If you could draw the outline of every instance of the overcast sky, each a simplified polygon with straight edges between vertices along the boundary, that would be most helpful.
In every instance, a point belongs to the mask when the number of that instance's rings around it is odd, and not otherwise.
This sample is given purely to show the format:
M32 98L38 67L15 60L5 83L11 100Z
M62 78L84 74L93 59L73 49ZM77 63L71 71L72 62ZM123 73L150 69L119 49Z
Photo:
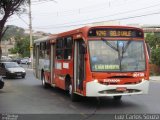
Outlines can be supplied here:
M32 20L33 30L54 33L58 33L63 31L72 29L77 28L81 26L83 26L88 23L106 21L119 21L121 25L132 24L140 24L142 25L147 24L156 25L160 25L160 0L54 0L31 0L32 4ZM14 25L25 28L28 28L29 21L28 16L27 14L24 14L19 17L15 15L10 18L7 23L9 25Z

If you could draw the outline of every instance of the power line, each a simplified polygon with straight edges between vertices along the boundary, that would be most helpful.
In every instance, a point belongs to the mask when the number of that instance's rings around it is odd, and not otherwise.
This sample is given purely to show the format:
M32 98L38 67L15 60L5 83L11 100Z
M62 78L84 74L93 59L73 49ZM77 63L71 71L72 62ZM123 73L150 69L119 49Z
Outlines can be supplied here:
M140 15L133 16L120 18L107 20L99 21L100 22L106 22L120 20L125 20L135 18L149 16L159 14L160 14L160 11L152 13L151 13ZM40 28L36 27L34 28L41 29L48 29L60 28L71 27L84 25L89 24L91 24L91 22L86 22L88 23L75 24L69 25L59 26L55 27L57 26L53 26L52 28ZM93 23L93 22L92 21L92 23ZM54 27L55 28L53 28L53 27Z
M32 5L36 5L43 4L48 2L50 1L42 1L40 2L32 3Z
M52 2L50 1L57 3L57 1L53 0L40 0L38 1L34 1L33 0L32 5L44 4L42 3Z
M108 1L103 3L96 5L98 4L86 7L79 8L70 10L58 11L60 12L56 11L58 12L53 12L46 14L48 13L42 13L39 15L44 15L53 14L51 15L55 14L56 16L60 16L62 13L63 17L65 12L66 13L69 15L72 15L76 13L77 14L78 13L79 14L83 14L81 13L85 14L90 12L86 12L87 11L84 9L87 9L91 12L96 11L99 10L97 11L104 10L101 8L106 8L106 3L109 4L109 2L112 2L110 1ZM126 4L121 4L123 5L119 5L117 6L121 6L121 7L125 5ZM91 8L94 8L94 10L91 10ZM135 5L135 0L134 3ZM84 12L81 11L86 11ZM96 7L96 10L95 9Z
M30 25L21 17L17 14L16 14L23 23L24 23L28 26Z
M106 3L108 3L108 2L104 2L104 3L97 5L98 4L94 5L85 7L74 9L61 11L53 12L47 14L56 14L57 16L57 13L59 17L60 14L67 13L76 13L74 12L78 13L79 12L80 14L81 12L81 11L85 9L89 9L90 11L90 8L95 8L104 6ZM41 13L41 15L45 15L44 14L46 15L46 13ZM75 11L79 11L77 12Z
M102 7L101 6L106 4L107 3L109 2L106 2L102 3L98 5L97 4L92 6L85 7L74 9L61 11L60 12L56 11L58 12L54 12L48 13L48 14L52 14L50 13L58 15L56 14L58 13L60 15L62 13L68 13L77 11L80 12L81 10L93 8L94 7L95 8L96 7L100 7L98 6ZM46 13L40 13L42 14L46 14ZM55 2L57 2L56 0Z
M55 26L53 27L58 26L62 26L68 24L80 22L84 22L95 19L99 19L103 18L110 17L118 15L125 14L133 12L135 12L139 11L144 10L155 7L160 5L160 2L159 4L155 4L150 6L145 7L134 10L124 11L125 12L120 12L113 14L108 15L106 16L96 17L88 19L81 20L72 22L69 22L61 24L54 25ZM47 26L42 26L44 29L44 27L48 27L53 26L53 25L49 25Z

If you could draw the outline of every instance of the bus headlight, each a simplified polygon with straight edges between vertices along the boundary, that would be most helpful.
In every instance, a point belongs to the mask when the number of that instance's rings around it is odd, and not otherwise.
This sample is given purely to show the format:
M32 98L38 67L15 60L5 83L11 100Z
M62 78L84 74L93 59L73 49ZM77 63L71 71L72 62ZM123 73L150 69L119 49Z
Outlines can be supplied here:
M144 79L144 77L142 80L143 83Z
M98 80L96 79L92 82L98 83Z

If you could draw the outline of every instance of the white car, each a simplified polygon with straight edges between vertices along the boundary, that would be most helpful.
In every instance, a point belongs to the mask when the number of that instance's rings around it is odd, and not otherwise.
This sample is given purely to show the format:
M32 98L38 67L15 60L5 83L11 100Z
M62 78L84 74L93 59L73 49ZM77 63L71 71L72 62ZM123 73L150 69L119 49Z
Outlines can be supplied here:
M23 64L28 64L29 62L29 58L24 58L22 59L21 59L20 63Z
M1 71L0 75L4 76L8 78L12 78L19 77L25 78L26 74L26 70L25 72L24 68L21 67L17 64L19 63L13 62L0 62L0 71Z

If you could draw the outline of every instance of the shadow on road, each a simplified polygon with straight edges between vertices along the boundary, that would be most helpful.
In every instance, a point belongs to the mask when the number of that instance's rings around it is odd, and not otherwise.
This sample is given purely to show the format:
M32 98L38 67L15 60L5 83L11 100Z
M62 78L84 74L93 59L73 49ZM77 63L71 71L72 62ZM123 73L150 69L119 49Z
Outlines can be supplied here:
M93 108L97 107L98 104L98 108L104 109L109 108L107 109L111 108L114 109L115 107L115 109L119 108L121 109L129 107L137 107L136 102L135 103L130 101L124 100L126 99L122 97L122 100L118 101L116 101L112 98L114 97L102 97L98 98L94 97L80 97L82 96L78 97L81 99L77 102L72 102L68 93L65 91L58 88L51 88L47 89L43 89L48 91L55 95L59 96L60 97L67 102L76 106L81 106L83 108L88 108L93 107ZM41 86L36 86L39 87L43 87Z

